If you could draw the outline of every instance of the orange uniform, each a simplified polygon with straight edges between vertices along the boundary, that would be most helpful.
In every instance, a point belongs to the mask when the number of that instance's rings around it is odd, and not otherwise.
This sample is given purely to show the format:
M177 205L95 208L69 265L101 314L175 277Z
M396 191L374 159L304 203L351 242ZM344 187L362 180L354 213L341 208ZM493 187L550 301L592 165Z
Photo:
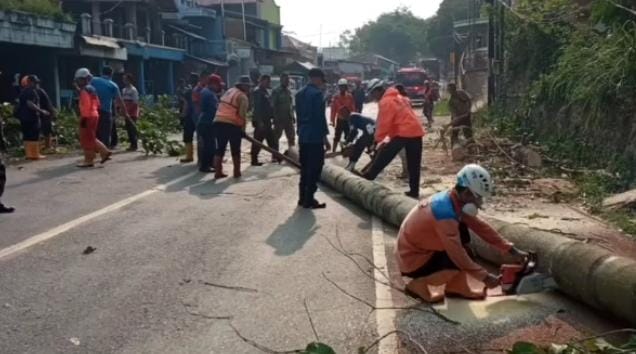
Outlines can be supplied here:
M380 142L387 138L392 139L396 137L407 138L415 138L425 136L425 131L419 119L413 110L408 99L400 95L397 89L393 88L389 88L385 93L379 103L378 119L375 138L376 142Z
M342 108L346 107L352 112L356 112L355 101L353 95L346 91L344 95L340 93L333 97L331 107L331 114L330 119L332 124L336 124L336 116L340 120L339 113Z
M396 254L400 271L405 274L414 272L427 264L436 252L446 252L458 269L479 280L484 279L488 274L486 270L471 259L461 241L459 229L459 222L465 223L470 230L489 244L503 252L508 252L513 245L505 240L490 226L485 222L477 217L469 216L460 212L463 206L455 191L447 191L436 194L428 200L422 201L410 212L401 225L398 237Z
M95 150L97 147L97 139L96 134L99 118L99 114L100 102L94 87L89 85L81 89L79 99L80 123L80 144L83 149L88 150Z

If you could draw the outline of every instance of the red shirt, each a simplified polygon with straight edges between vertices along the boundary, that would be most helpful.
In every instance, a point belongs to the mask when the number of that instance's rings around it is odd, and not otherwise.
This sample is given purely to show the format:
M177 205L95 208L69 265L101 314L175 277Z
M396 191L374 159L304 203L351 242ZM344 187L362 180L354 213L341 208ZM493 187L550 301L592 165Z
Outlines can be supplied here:
M350 112L356 112L355 101L353 96L347 91L344 95L340 94L334 96L332 101L331 108L331 123L335 125L336 119L336 115L340 119L339 113L341 108L345 107L349 108Z
M80 90L79 104L80 116L83 118L99 118L99 114L100 102L94 87L89 85Z

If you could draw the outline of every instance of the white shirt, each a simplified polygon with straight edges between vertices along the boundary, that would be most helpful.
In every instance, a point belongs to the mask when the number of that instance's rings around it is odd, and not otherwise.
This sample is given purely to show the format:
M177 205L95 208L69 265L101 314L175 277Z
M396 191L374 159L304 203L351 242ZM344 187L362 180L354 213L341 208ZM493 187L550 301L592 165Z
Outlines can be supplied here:
M131 101L135 103L139 103L139 95L138 91L134 86L130 86L130 87L127 86L122 89L122 97L124 101Z

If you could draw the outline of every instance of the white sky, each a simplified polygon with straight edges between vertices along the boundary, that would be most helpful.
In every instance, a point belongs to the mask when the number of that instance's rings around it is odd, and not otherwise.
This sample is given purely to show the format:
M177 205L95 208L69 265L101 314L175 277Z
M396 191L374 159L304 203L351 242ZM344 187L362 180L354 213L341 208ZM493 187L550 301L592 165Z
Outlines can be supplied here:
M284 32L289 32L299 39L317 46L323 46L336 45L339 41L339 34L348 29L354 29L361 26L365 23L375 19L382 13L391 11L402 5L409 7L417 17L427 18L435 14L442 0L274 0L281 8L281 20ZM322 41L320 36L322 24Z

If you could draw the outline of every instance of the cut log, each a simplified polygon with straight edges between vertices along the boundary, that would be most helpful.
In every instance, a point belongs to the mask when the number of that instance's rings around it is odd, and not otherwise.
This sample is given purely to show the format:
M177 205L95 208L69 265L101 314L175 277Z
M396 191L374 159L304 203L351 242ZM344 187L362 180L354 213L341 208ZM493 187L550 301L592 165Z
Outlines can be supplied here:
M636 189L619 194L614 195L605 199L602 204L605 209L612 210L616 210L629 207L636 206Z

